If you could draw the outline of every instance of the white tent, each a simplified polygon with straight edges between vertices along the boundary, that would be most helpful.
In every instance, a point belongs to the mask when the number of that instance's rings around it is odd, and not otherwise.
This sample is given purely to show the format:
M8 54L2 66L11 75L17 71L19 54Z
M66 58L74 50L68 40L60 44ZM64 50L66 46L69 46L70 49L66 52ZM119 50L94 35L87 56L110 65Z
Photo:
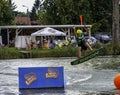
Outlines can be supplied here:
M19 49L22 48L26 48L27 46L27 44L25 43L31 44L31 41L34 41L35 43L35 37L27 36L17 36L17 38L15 40L15 47Z
M40 30L39 30L31 34L31 36L66 36L66 34L58 30L48 27L45 28Z

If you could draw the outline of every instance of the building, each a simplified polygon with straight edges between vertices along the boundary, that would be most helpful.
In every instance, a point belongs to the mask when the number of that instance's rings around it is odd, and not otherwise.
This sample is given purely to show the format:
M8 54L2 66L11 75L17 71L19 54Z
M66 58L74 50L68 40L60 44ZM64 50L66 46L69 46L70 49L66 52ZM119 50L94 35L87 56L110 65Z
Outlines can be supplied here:
M15 24L18 25L31 25L31 21L29 16L16 16L15 19Z
M0 35L2 39L2 44L7 45L9 45L9 42L14 39L17 39L19 35L20 36L30 36L32 33L37 31L43 28L48 27L49 27L60 30L66 33L68 37L69 36L72 36L73 34L73 27L79 28L86 27L90 28L89 36L91 36L91 29L92 25L15 25L11 26L12 25L8 26L0 26Z

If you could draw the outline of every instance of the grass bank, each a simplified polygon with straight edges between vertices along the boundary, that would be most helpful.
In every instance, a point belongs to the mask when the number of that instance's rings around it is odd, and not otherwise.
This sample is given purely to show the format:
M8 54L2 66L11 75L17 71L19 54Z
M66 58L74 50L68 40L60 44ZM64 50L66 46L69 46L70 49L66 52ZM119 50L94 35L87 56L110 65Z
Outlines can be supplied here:
M76 52L77 48L75 47L65 47L61 48L47 49L39 49L31 50L19 49L13 48L3 47L5 48L0 48L0 59L13 59L22 58L26 58L27 53L21 53L21 51L23 51L28 52L31 56L29 57L35 58L50 57L71 57L76 56Z
M29 57L33 58L37 58L48 57L75 57L77 53L77 47L65 47L61 48L47 49L41 49L31 50L19 49L13 48L3 47L5 48L0 48L0 59L13 59L22 58L26 58L26 53L24 54L19 51L25 51L30 52L31 56ZM104 44L97 44L93 46L93 49L98 49L100 47L104 47L103 52L102 50L101 55L112 55L113 53L113 51L111 43L106 44L102 45ZM85 51L83 51L83 55L85 55L89 53L89 50ZM118 53L120 56L119 51L120 53L120 49L118 49Z

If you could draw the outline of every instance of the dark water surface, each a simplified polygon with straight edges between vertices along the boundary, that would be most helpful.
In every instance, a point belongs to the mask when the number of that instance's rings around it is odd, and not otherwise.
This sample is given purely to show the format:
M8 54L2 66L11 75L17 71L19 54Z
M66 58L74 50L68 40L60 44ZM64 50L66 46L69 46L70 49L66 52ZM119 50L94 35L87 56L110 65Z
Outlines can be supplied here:
M28 59L20 59L4 60L0 60L0 95L114 95L119 92L119 90L115 90L115 87L113 82L115 75L119 73L120 71L120 56L115 57L109 56L105 56L107 57L97 57L95 58L78 65L72 66L74 65L70 65L70 62L74 60L76 58L46 58ZM64 67L65 83L65 89L46 89L28 90L24 90L20 91L19 89L18 78L18 68L21 67L47 67L50 66L51 67L62 66Z

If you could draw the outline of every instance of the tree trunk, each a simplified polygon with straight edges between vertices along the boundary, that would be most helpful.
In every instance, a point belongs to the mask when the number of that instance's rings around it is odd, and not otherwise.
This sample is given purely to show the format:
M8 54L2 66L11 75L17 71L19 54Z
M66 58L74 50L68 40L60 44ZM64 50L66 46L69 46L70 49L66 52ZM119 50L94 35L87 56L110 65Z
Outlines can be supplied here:
M112 32L113 36L112 34L113 42L113 53L116 54L120 53L120 50L118 50L119 48L118 49L120 42L120 37L119 24L119 0L112 0L113 2L113 21L112 28Z
M113 42L118 43L119 43L120 37L119 24L119 0L113 0L113 23L112 27L113 37Z

